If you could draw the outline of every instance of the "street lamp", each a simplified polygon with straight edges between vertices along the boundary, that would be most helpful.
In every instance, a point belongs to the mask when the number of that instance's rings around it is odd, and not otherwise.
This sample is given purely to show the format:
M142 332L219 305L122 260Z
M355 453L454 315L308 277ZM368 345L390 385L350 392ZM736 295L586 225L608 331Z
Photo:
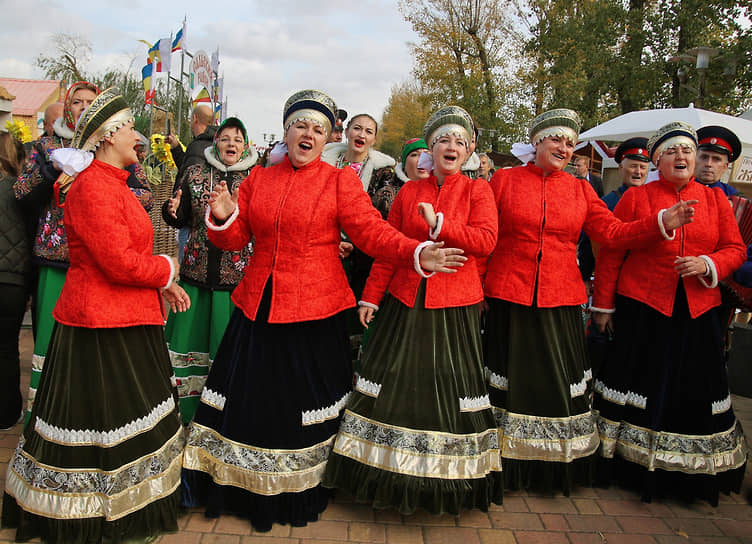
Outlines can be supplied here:
M698 74L698 84L696 89L686 84L688 77L686 69L681 65L677 70L677 78L682 86L691 90L697 94L697 103L698 107L702 107L705 93L705 79L707 71L709 67L710 60L719 53L719 49L715 48L701 46L688 50L686 54L682 54L675 56L670 59L673 62L681 63L688 62L695 62L695 67Z

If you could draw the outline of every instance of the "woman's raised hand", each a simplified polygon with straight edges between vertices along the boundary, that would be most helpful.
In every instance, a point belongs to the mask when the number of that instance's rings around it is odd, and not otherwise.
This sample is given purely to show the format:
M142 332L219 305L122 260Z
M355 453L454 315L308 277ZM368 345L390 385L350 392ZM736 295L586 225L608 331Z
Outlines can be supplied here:
M436 242L424 247L421 251L419 257L421 267L425 270L434 272L455 273L457 268L462 267L467 258L463 256L464 251L457 248L443 248L444 242Z
M180 187L172 198L168 199L168 212L173 218L177 219L177 211L180 205L181 201L182 194L182 190Z
M668 231L674 230L694 220L694 215L695 211L693 206L697 204L698 200L689 200L685 201L681 200L678 203L664 211L662 219L664 228Z
M225 181L221 181L215 185L210 195L209 204L212 215L221 221L226 220L234 211L237 204L237 191L231 195Z

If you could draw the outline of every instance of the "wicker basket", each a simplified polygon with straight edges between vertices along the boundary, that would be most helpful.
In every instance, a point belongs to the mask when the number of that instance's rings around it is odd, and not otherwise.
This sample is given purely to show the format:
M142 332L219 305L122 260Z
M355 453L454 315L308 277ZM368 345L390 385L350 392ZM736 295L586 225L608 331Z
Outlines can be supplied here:
M174 182L174 175L167 169L156 166L162 170L161 183L157 184L149 183L153 196L154 205L152 209L149 213L152 223L154 232L154 254L165 254L170 256L177 257L178 248L177 239L177 229L167 225L162 217L161 211L163 203L172 196L172 190Z

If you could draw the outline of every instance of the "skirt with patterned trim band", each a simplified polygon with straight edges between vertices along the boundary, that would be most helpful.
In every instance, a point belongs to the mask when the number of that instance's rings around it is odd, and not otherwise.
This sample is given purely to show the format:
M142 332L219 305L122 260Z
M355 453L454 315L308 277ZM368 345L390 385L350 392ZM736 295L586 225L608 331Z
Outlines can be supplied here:
M35 319L36 323L35 340L32 359L32 365L27 405L24 421L25 426L29 422L47 352L55 323L52 313L62 290L65 281L67 269L48 266L40 266L36 297Z
M484 346L487 383L499 430L505 489L531 489L539 491L561 491L567 496L574 485L591 485L595 458L599 442L595 417L590 404L592 378L586 346L580 306L541 308L521 305L498 299L489 299Z
M184 462L185 505L206 507L206 515L212 517L228 512L249 519L256 531L269 531L275 522L300 526L317 519L328 503L329 491L319 485L344 406L352 387L352 368L344 313L320 320L285 324L267 323L270 289L266 289L257 321L250 321L239 308L233 314L209 374L189 435Z
M664 495L675 495L685 499L700 498L717 505L719 493L738 492L742 483L747 456L747 448L742 428L733 411L723 355L722 332L715 309L691 319L683 283L679 282L672 314L669 318L643 303L617 294L614 318L614 341L595 384L594 405L599 414L598 423L602 446L599 476L604 484L616 481L637 489L645 500Z
M362 362L355 388L338 434L324 477L324 485L344 489L360 501L369 503L378 508L394 507L409 515L420 507L434 514L450 513L457 515L464 509L476 508L487 511L491 503L502 503L503 487L497 430L484 380L478 306L435 309L424 309L425 280L419 286L415 307L409 307L387 295Z
M229 291L212 290L195 286L184 282L179 282L191 299L191 307L185 312L170 313L165 330L171 362L176 379L182 421L186 425L192 420L199 402L209 370L230 318L235 307L231 300Z
M2 526L16 528L16 540L24 540L36 537L55 542L119 542L135 538L153 537L164 531L176 531L180 496L180 471L185 440L177 407L177 402L162 326L147 326L107 329L89 329L56 324L47 355L30 421L9 463L2 517Z

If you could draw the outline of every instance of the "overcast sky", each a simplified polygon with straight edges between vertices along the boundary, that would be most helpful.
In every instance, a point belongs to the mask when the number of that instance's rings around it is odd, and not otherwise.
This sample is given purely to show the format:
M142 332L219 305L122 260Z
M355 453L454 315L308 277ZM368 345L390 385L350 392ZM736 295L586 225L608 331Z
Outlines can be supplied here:
M228 103L228 115L238 115L245 123L254 142L261 143L263 133L281 134L282 105L289 95L303 88L317 88L331 95L337 103L351 114L367 112L380 119L392 86L409 78L412 65L407 42L415 38L410 25L403 20L395 1L383 0L320 0L316 2L281 0L230 2L223 0L196 1L120 0L102 0L80 4L55 0L0 0L3 22L0 38L0 77L42 78L43 74L32 63L40 52L51 54L50 36L56 32L81 35L92 41L93 59L83 68L90 73L103 72L107 66L130 65L139 72L146 60L146 46L137 41L142 39L152 43L179 30L185 15L188 21L188 47L191 52L201 49L210 54L218 47ZM176 52L172 58L174 69L179 66L179 56Z

